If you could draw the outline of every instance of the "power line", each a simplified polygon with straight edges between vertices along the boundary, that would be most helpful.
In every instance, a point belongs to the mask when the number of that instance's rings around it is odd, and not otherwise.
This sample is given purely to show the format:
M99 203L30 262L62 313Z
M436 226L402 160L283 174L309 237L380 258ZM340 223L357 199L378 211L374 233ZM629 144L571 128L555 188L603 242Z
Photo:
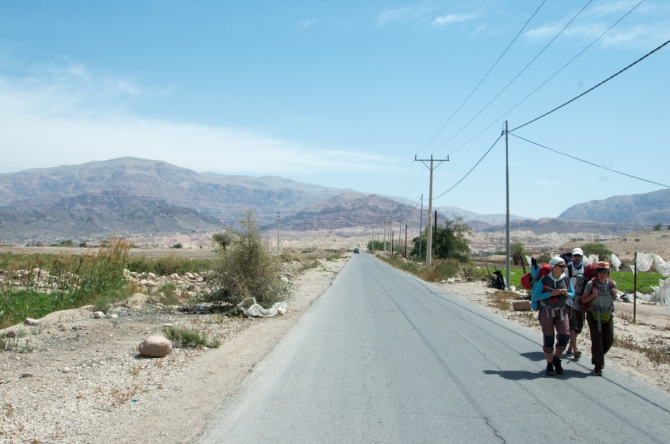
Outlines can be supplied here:
M403 222L405 220L410 216L411 216L416 209L420 202L421 198L420 197L417 201L417 202L411 212L406 216L402 219L398 220L399 223Z
M585 52L631 13L646 0L642 0L632 8L598 37L594 40L575 56L541 84L525 97L511 108L505 112L496 119L494 121L473 137L448 154L450 155L456 152L471 142L482 134L515 109L551 80Z
M554 112L576 100L594 90L617 76L635 65L656 52L670 43L670 39L653 50L637 60L601 82L570 100L544 114L529 121L509 131L511 132L515 131L536 121Z
M502 53L486 73L475 87L448 119L431 138L419 151L417 154L421 153L449 123L465 104L488 76L514 43L539 11L546 1L544 0L542 2L508 45Z
M452 190L464 180L479 164L489 153L497 143L503 135L504 131L496 140L493 144L485 153L479 160L459 181L446 191L443 193L435 197L434 199L436 199L443 196Z
M555 35L552 39L529 63L485 106L469 121L450 138L433 152L434 154L450 142L466 128L490 106L508 87L512 85L525 70L530 67L539 56L563 33L574 21L590 4L594 0L589 0L587 4L563 27L559 33Z
M608 168L576 157L556 150L532 141L517 135L510 132L511 135L519 139L561 155L565 156L578 161L600 168L622 175L642 181L657 185L668 188L670 188L670 185L666 185L636 176Z

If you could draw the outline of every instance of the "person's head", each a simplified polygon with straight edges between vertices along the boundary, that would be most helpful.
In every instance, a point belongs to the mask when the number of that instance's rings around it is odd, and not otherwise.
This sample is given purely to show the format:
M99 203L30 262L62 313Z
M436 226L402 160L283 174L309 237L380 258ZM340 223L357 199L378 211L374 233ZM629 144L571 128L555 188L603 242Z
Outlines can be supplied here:
M572 252L572 259L573 261L578 263L582 261L583 257L583 253L582 249L578 248L574 248Z
M559 256L556 256L551 259L549 263L550 267L552 271L552 275L556 278L560 277L560 276L564 271L566 264L564 260Z
M598 281L601 283L606 283L610 275L610 272L609 263L605 261L600 261L599 263L598 261L596 272Z

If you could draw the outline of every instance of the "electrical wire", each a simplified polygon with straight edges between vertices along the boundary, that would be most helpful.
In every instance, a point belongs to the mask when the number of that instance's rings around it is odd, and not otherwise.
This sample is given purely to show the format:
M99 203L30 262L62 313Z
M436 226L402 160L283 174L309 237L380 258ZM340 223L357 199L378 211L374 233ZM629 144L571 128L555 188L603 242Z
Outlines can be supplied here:
M646 0L642 0L632 8L605 31L588 45L581 51L552 75L515 105L501 115L476 135L449 153L451 155L467 145L482 134L515 109L529 98L568 66L585 52L631 13L641 4Z
M523 72L532 65L535 61L579 16L592 2L594 0L589 0L585 6L563 27L559 33L555 35L552 39L529 63L485 106L471 119L449 139L436 149L432 154L435 154L455 138L489 107L500 95L520 77Z
M455 184L453 186L443 193L433 198L434 199L440 198L441 197L448 193L452 190L464 180L480 163L489 153L498 142L503 135L504 131L495 141L493 144L470 170Z
M420 154L439 134L449 123L465 104L489 75L502 58L507 52L532 20L547 0L544 0L542 2L526 22L513 39L494 63L474 88L465 99L440 128L420 150L417 154Z
M420 202L421 198L420 197L417 201L417 202L411 212L406 216L402 219L398 220L399 223L401 223L405 220L410 216L411 216L416 209Z
M525 141L529 143L556 153L578 161L600 168L622 175L642 181L663 187L670 188L670 185L663 184L646 179L640 177L625 173L590 162L576 157L559 151L548 147L517 135L511 133L509 134L517 138Z
M664 47L670 43L670 39L653 50L637 60L601 82L591 88L568 101L544 114L529 121L511 130L510 129L510 133L517 130L545 117L580 98L599 87L635 65L650 56Z

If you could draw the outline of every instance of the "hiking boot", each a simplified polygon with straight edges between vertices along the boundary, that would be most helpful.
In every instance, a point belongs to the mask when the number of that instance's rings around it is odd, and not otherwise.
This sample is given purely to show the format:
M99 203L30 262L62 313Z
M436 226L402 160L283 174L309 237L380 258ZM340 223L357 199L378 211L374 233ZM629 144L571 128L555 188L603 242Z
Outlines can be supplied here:
M570 348L568 348L566 352L563 354L568 355L572 355L573 353L572 349Z
M546 375L549 376L553 376L555 375L554 368L553 364L550 362L547 363L546 371Z
M577 360L581 357L582 353L581 351L575 351L573 355L575 360Z
M602 368L599 366L597 364L594 368L593 373L595 376L602 376Z
M561 361L558 357L554 356L553 361L553 365L555 368L556 374L557 372L560 376L561 375L564 373L563 367L562 369Z

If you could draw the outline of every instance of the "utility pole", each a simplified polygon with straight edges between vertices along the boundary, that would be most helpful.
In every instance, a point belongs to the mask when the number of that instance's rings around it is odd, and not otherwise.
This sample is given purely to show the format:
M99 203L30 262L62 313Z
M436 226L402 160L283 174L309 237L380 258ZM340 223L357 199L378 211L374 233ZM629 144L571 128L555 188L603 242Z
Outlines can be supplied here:
M421 202L420 221L419 242L419 252L418 261L421 262L422 244L422 230L423 210L423 193L421 196Z
M280 254L280 212L277 212L277 244L278 242L277 249L277 253Z
M394 252L393 251L393 243L394 237L393 239L394 234L392 230L392 224L390 223L389 222L390 240L391 238L390 249L390 256L392 257Z
M434 213L434 228L433 239L434 249L436 252L437 248L437 210L435 210Z
M382 251L383 253L381 254L385 255L386 253L386 224L387 226L386 220L387 216L383 216L383 230L384 230L383 234L382 247L383 247Z
M406 260L407 258L407 230L408 226L406 224L405 226L405 245L404 249L405 253L404 256Z
M436 162L440 163L445 161L449 161L449 157L447 155L447 159L433 159L433 156L431 155L430 159L417 159L417 156L415 154L415 161L419 161L429 168L430 172L429 200L428 209L429 219L432 212L433 186L433 181L434 163ZM432 229L430 221L427 226L427 235L426 258L426 266L431 266L432 262ZM430 165L425 164L429 161Z
M509 149L508 128L508 121L505 121L505 130L506 152L506 285L508 290L510 287L510 223L509 180L509 157L508 153Z

